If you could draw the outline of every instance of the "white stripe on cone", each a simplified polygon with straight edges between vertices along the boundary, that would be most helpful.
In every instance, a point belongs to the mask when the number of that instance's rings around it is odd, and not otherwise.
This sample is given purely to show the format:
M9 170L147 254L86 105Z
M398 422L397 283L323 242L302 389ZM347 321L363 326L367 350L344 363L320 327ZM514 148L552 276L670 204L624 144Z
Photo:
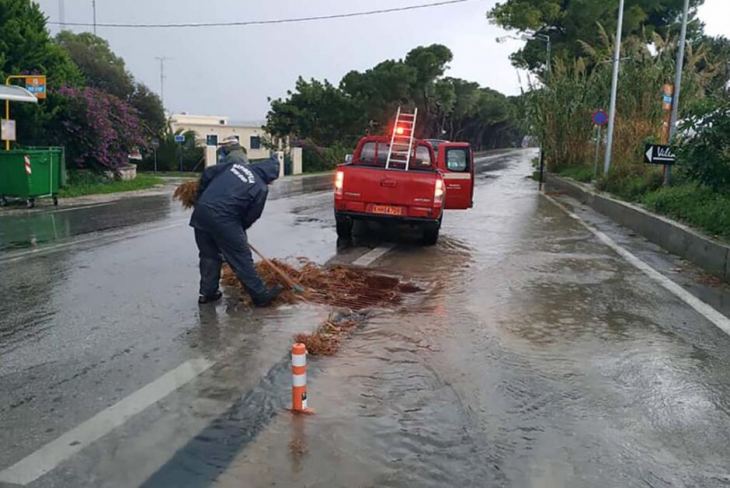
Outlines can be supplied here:
M299 387L306 386L306 372L305 374L295 375L292 376L293 380L293 386L295 387Z

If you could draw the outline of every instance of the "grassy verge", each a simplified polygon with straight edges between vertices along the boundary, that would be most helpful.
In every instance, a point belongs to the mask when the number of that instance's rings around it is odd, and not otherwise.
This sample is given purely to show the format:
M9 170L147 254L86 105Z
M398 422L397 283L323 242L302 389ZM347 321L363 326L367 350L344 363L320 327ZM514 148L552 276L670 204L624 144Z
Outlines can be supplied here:
M589 182L593 180L594 173L594 169L589 167L579 166L571 166L562 168L557 172L561 176L568 177L580 182Z
M59 196L62 198L69 198L89 195L114 193L148 189L165 182L161 178L144 174L139 174L136 179L129 181L105 180L86 178L78 178L70 177L68 185L60 190Z
M682 222L700 231L730 243L730 194L717 191L690 181L678 181L676 186L666 188L662 186L662 176L660 172L650 172L644 175L628 175L621 178L599 178L595 185L598 190L604 191L619 199L643 205L650 211ZM583 182L591 182L593 174L593 168L574 166L560 169L556 174Z
M730 241L730 195L714 191L710 189L693 184L685 184L680 186L659 189L645 194L641 201L649 210L676 219L716 237L726 241Z
M195 178L199 178L201 174L200 172L192 172L188 171L184 172L176 171L159 171L156 173L152 171L144 171L142 172L138 171L139 176L165 177Z

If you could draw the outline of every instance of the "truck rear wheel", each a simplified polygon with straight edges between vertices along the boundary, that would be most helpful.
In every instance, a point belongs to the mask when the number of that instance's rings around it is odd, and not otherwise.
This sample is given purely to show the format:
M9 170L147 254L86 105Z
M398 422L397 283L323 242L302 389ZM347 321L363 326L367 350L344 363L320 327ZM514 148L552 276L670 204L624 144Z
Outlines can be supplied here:
M423 228L422 242L425 245L431 246L436 244L438 240L441 223L440 219L439 222L435 224L426 224Z
M353 222L350 218L338 216L336 214L336 230L338 238L343 239L350 239L352 232Z

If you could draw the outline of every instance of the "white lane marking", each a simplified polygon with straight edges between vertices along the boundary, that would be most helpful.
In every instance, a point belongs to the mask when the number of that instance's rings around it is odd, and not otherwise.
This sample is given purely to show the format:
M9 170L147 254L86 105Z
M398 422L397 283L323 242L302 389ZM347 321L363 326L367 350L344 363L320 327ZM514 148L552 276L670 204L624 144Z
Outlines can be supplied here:
M61 463L121 425L134 416L192 380L215 364L203 358L189 360L118 402L114 405L102 411L83 423L52 441L0 473L0 482L24 485L32 482L55 468Z
M71 211L75 211L89 209L104 206L108 206L117 203L116 199L115 201L102 202L93 204L86 205L82 205L74 207L63 208L51 210L50 213L54 214L67 212Z
M375 261L393 249L394 245L392 244L387 244L380 246L376 247L360 257L352 263L355 266L366 267L371 265Z
M607 235L589 225L578 216L553 198L544 194L542 195L596 236L602 242L621 256L628 262L648 276L688 305L705 318L730 336L730 319L706 303L702 301L634 255L618 244Z

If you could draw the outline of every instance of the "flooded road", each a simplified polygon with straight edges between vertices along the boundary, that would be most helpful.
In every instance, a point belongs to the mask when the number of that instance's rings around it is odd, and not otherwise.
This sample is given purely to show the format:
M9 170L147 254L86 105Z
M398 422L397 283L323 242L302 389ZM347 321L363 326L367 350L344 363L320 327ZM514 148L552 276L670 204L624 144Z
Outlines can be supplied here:
M0 482L31 486L166 486L477 487L730 487L730 338L715 325L639 271L538 192L530 179L532 151L514 151L481 158L474 210L447 213L438 245L424 248L389 230L359 228L354 244L336 243L329 193L316 192L317 186L282 192L250 234L252 242L272 257L304 256L319 262L353 262L384 242L393 248L368 266L408 278L425 288L393 310L372 310L335 357L310 359L308 400L316 415L296 418L287 413L291 383L287 354L293 333L312 330L331 310L313 304L250 312L231 292L219 306L199 309L195 301L197 278L195 250L184 212L168 201L114 234L42 255L0 261L4 300L0 307L0 436ZM673 259L611 228L610 235L659 268ZM713 304L730 303L727 286L712 288Z

